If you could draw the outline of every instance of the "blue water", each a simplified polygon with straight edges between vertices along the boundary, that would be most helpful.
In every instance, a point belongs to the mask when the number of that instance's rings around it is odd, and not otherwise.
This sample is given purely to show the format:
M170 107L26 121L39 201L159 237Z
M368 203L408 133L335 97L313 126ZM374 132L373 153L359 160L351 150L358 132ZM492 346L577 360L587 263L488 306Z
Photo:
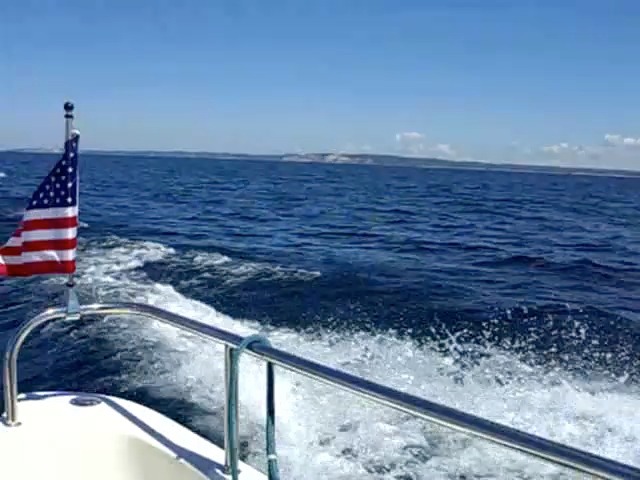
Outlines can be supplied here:
M267 332L275 345L392 386L640 467L640 178L495 171L175 158L86 155L81 158L81 219L78 278L81 301L132 300L151 303L240 333ZM278 376L278 444L285 478L467 479L476 478L566 478L555 469L370 404L285 372ZM117 394L152 406L219 443L222 435L222 349L163 326L134 319L108 319L50 326L29 341L20 363L20 389L77 389ZM56 157L5 152L0 161L0 238L8 237L18 221L26 198ZM3 280L0 284L0 338L3 342L19 323L62 298L62 278ZM243 361L241 432L244 459L262 469L263 367L249 359Z

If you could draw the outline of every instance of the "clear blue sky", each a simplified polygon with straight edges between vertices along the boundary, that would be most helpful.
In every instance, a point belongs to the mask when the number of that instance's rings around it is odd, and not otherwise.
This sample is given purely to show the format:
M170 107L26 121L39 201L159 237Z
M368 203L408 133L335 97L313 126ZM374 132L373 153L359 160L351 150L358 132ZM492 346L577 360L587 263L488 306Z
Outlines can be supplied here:
M0 7L0 147L60 145L62 104L65 99L75 100L84 148L137 149L175 149L246 152L335 151L396 152L440 157L559 164L577 164L640 169L640 0L538 0L408 0L243 0L227 1L123 0L95 1L4 1Z

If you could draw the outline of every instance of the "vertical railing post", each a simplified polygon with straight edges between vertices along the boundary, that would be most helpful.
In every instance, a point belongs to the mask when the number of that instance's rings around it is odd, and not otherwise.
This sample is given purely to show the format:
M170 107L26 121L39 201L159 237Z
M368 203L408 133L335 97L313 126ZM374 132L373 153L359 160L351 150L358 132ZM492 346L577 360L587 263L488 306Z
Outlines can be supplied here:
M10 342L5 353L3 368L3 382L5 411L5 423L10 426L15 426L17 423L17 383L16 374L17 366L15 360L15 356L9 347L11 344Z
M66 289L67 320L75 320L79 319L80 308L76 292L74 288L75 286L74 273L70 273L66 283L67 291ZM66 143L79 133L73 129L74 117L74 106L72 102L67 101L64 105L65 131L65 152L67 147ZM80 191L78 183L80 179L78 168L76 168L76 203L79 210L79 193Z
M238 453L237 448L232 448L230 439L232 434L231 429L235 429L234 434L234 438L238 439L238 409L236 404L233 408L235 417L232 425L230 425L230 418L229 411L232 407L229 403L229 394L232 388L237 389L237 376L235 379L236 385L231 385L232 380L231 375L232 356L234 349L227 345L225 348L225 398L224 421L224 443L225 457L224 474L231 474L231 469L232 455L236 457L236 465Z

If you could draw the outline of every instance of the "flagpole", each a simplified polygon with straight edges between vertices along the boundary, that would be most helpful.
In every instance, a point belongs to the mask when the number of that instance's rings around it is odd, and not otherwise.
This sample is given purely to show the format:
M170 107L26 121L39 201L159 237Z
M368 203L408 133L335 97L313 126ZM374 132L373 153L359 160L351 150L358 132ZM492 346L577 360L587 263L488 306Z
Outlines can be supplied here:
M66 293L67 307L67 320L71 317L75 317L79 318L79 312L80 308L76 293L74 289L75 283L74 274L72 273L68 275L66 285L67 289ZM73 127L74 113L73 115L74 107L72 102L68 101L64 103L65 133L65 149L66 147L66 143L71 139L74 134ZM79 196L79 185L77 185L77 193ZM79 182L79 176L77 176L75 181Z

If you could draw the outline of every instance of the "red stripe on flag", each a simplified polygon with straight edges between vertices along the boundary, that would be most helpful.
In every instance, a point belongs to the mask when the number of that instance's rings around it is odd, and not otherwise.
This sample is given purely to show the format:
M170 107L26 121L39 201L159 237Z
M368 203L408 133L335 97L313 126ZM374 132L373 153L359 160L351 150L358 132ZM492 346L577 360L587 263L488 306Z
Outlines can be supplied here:
M0 248L0 256L17 256L21 254L22 252L22 247L20 246L5 246Z
M23 243L22 250L24 252L33 252L49 250L67 250L72 249L77 247L77 238L72 238L70 239L42 240L38 241L28 241Z
M20 264L0 264L0 276L22 277L26 276L42 274L66 274L75 273L76 265L75 259L71 261L63 261L59 262L55 261L43 261Z
M73 228L78 226L78 220L77 215L73 217L46 219L25 220L22 224L22 231L47 230L56 229Z
M77 247L77 238L73 238L69 239L44 240L36 241L29 241L25 242L21 245L0 247L0 255L5 256L18 256L24 252L33 252L53 250L69 250Z

